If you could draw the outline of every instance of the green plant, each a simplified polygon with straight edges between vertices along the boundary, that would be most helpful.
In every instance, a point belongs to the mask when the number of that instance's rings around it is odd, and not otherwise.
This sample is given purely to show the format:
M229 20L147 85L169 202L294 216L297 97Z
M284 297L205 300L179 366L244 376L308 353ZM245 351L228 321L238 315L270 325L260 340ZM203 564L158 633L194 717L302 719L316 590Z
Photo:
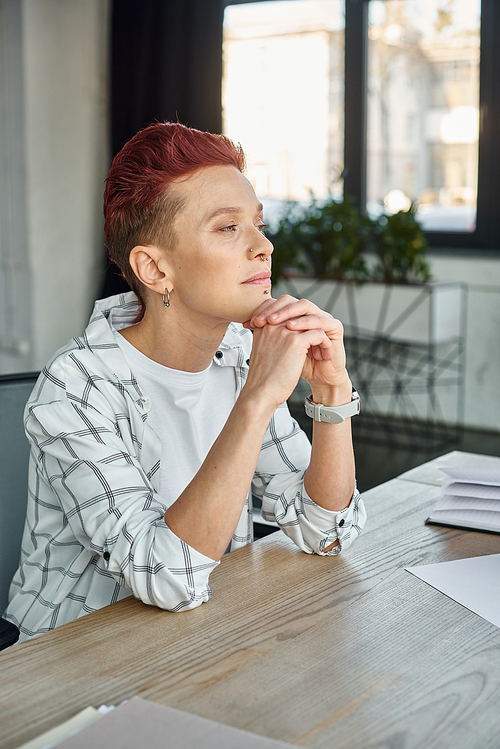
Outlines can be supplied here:
M293 272L322 279L365 281L377 281L389 283L418 283L430 280L430 270L426 255L428 243L414 215L415 208L372 220L360 213L349 196L345 196L344 200L339 202L331 198L325 202L312 197L308 206L304 207L294 202L289 202L276 231L269 236L275 248L273 255L273 282ZM369 269L364 255L369 251L375 252L376 263Z
M294 201L288 201L283 214L280 220L277 230L273 233L269 232L269 237L274 247L272 258L272 282L275 283L281 278L286 276L288 271L295 270L305 274L309 270L301 255L302 246L297 240L297 236L298 232L296 227L302 213L299 206Z
M383 215L372 223L373 248L377 257L377 262L373 271L373 279L387 283L397 283L401 284L425 282L431 278L430 268L426 257L428 242L414 216L415 210L413 205L408 211L401 211L393 215L387 216Z
M367 267L363 253L367 249L370 238L370 221L359 213L350 198L346 197L341 203L331 198L327 202L312 198L308 206L304 208L294 203L289 203L276 232L270 237L276 249L273 255L273 280L275 281L290 268L321 279L350 280L364 281L367 277Z

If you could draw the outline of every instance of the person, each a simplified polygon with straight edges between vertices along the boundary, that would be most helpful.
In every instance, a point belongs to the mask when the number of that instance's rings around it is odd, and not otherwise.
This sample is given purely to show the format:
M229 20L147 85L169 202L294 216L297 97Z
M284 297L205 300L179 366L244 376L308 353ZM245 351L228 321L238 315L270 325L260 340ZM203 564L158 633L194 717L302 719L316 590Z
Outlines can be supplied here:
M210 599L209 575L225 553L253 541L252 498L261 498L264 518L276 522L303 552L334 556L350 546L365 522L365 509L356 488L350 417L359 407L346 370L342 324L307 300L271 296L270 271L272 244L265 235L262 207L244 173L244 153L227 138L168 122L151 125L134 136L114 159L105 188L105 232L108 249L133 291L98 301L86 330L60 350L43 370L25 409L25 427L31 446L28 507L19 568L13 580L5 616L19 627L23 641L132 594L145 603L172 611L189 610ZM302 375L311 387L310 414L315 417L312 445L289 414L286 402Z

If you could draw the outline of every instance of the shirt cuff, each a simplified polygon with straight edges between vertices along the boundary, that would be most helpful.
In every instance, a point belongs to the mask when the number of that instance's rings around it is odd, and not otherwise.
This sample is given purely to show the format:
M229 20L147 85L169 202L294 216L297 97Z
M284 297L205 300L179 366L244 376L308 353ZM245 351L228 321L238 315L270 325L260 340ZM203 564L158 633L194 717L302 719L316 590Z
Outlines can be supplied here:
M321 555L335 555L348 548L360 532L366 521L366 512L359 492L356 485L349 506L339 511L328 510L316 504L308 494L303 486L302 491L302 498L305 513L310 524L315 527L321 536L314 548L314 552ZM324 552L324 548L330 546L337 538L339 543L328 552Z
M148 604L172 611L178 611L194 608L210 598L211 593L208 581L210 573L220 563L207 557L177 537L162 518L141 533L136 535L132 558L126 558L127 549L130 555L130 543L125 534L120 534L113 548L109 562L110 573L120 570L124 577L126 586L131 589L135 597ZM126 559L126 563L117 568L116 560Z

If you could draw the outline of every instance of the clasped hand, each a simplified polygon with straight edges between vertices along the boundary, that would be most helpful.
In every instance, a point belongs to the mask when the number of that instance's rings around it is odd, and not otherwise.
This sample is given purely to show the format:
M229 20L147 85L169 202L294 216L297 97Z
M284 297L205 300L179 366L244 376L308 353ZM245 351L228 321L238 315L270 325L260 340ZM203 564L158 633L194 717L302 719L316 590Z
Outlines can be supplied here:
M266 390L272 398L276 398L278 405L289 397L301 376L310 384L313 393L345 388L349 381L345 366L345 352L343 342L343 327L341 322L306 299L297 299L287 294L276 299L267 300L255 310L251 318L243 326L254 331L254 339L247 383L250 387L253 383Z

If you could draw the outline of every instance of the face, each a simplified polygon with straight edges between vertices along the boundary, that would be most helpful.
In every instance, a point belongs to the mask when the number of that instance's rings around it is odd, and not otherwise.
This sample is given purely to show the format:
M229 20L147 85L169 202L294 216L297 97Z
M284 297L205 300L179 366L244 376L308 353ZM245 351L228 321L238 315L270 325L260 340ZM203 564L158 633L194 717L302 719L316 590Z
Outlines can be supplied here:
M187 322L188 317L205 322L245 322L261 303L270 297L270 272L272 245L263 233L265 226L263 221L262 208L249 181L233 166L212 166L200 169L186 179L177 181L174 188L184 199L183 207L176 217L174 225L177 242L174 250L167 250L165 256L169 263L176 308Z

